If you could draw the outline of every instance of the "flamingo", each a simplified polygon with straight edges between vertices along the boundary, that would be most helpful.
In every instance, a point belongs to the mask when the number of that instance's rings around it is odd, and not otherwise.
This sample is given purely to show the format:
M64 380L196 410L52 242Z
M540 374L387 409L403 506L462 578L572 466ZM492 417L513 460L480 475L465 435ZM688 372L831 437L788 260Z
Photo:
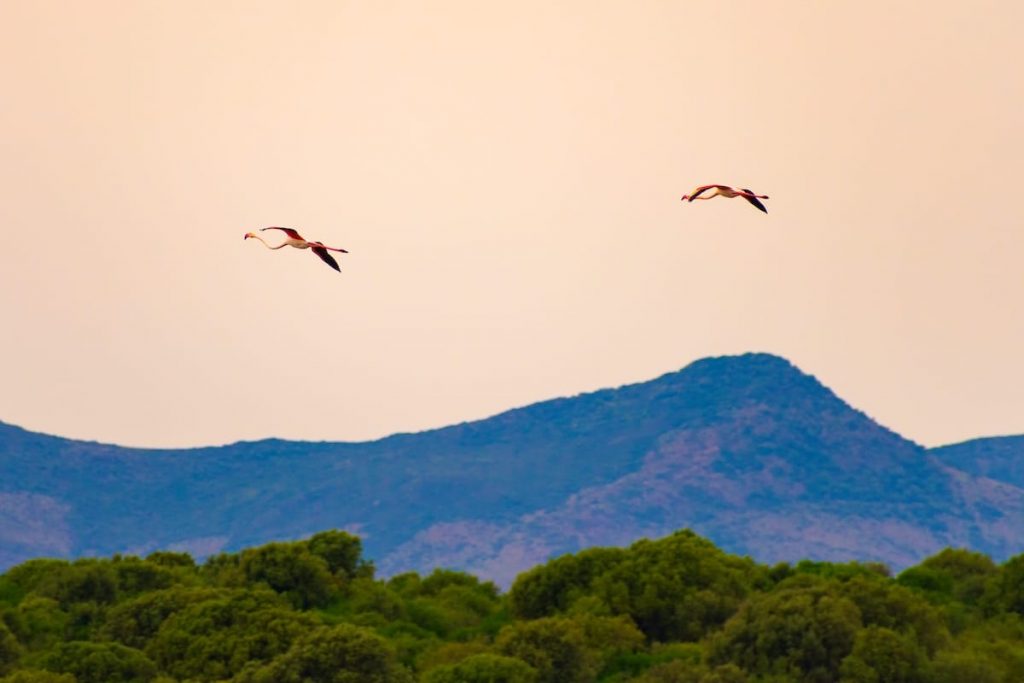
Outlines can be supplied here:
M275 226L269 226L260 230L279 230L285 233L286 237L284 242L276 246L271 246L260 236L252 232L245 233L244 239L252 238L259 239L268 249L276 250L288 246L300 249L310 248L316 255L336 271L340 272L340 268L336 260L330 255L330 251L349 253L345 249L329 247L318 241L307 241L295 229Z
M692 202L695 199L707 200L717 196L721 196L729 198L742 197L763 212L767 213L767 209L758 199L768 199L768 195L757 195L752 190L746 189L738 189L730 186L718 184L710 184L696 187L690 195L682 195L681 200ZM714 188L714 192L704 196L700 196L704 191Z

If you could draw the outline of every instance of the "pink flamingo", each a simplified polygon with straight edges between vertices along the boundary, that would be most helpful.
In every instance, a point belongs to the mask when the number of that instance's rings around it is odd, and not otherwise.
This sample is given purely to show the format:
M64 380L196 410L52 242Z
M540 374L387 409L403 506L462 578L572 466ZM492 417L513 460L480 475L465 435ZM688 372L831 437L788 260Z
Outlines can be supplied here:
M270 249L275 250L288 246L300 249L309 249L332 268L340 273L340 268L336 260L330 255L329 251L348 253L345 249L329 247L318 241L306 241L295 229L275 226L271 226L260 230L279 230L285 233L286 237L284 242L276 246L272 246L255 233L249 232L245 234L244 239L253 238L257 239Z
M718 184L710 184L697 187L693 190L691 194L682 196L681 200L687 201L691 202L696 199L707 200L719 195L727 198L742 197L763 212L767 213L767 209L758 199L768 199L768 195L757 195L752 190L746 189L738 189L730 186ZM703 193L712 188L716 191L701 197Z

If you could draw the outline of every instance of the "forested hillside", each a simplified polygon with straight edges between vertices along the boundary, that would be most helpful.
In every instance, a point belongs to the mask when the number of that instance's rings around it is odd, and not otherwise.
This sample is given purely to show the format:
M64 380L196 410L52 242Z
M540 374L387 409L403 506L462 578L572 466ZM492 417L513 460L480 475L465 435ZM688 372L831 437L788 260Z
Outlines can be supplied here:
M144 557L28 561L0 575L0 683L165 683L190 681L248 683L588 683L787 683L1008 683L1024 680L1024 554L998 565L978 552L946 549L894 577L879 564L808 562L768 565L727 553L686 529L657 540L641 540L626 548L594 548L556 558L519 576L507 593L466 573L438 570L424 576L409 572L378 580L358 538L341 531L325 531L302 541L272 544L211 557L199 565L185 553L157 552Z

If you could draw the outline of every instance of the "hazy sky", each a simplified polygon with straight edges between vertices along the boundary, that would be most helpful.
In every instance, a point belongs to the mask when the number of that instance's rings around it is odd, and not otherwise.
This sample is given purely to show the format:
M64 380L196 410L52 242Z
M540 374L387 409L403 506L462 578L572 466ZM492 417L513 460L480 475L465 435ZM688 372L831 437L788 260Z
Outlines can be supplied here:
M133 445L185 447L267 437L356 440L474 419L539 400L652 378L705 356L757 350L782 354L886 426L927 445L1024 430L1024 50L1024 2L943 1L557 2L4 1L0 6L0 212L4 237L0 258L0 420L47 433ZM285 225L349 250L337 275L308 252L267 250L242 234L265 225ZM681 204L680 195L705 181L737 184L771 196L766 216L737 199Z

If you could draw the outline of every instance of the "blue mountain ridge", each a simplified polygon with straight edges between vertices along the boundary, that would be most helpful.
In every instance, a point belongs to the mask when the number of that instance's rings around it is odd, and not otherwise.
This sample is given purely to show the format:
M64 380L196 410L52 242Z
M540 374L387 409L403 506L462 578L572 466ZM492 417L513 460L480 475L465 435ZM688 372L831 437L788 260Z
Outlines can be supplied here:
M276 540L298 538L326 528L343 528L363 536L366 553L386 573L443 566L469 570L506 584L519 571L555 555L593 545L621 544L688 526L729 550L767 561L802 558L879 560L904 567L947 545L965 545L1001 558L1024 550L1024 497L1020 477L1024 438L1005 437L928 450L880 426L784 359L766 353L705 359L650 381L532 404L482 420L367 442L299 442L274 439L195 449L138 449L45 436L0 422L0 568L37 556L72 556L179 549L201 556ZM997 454L1001 466L972 466L974 452Z

